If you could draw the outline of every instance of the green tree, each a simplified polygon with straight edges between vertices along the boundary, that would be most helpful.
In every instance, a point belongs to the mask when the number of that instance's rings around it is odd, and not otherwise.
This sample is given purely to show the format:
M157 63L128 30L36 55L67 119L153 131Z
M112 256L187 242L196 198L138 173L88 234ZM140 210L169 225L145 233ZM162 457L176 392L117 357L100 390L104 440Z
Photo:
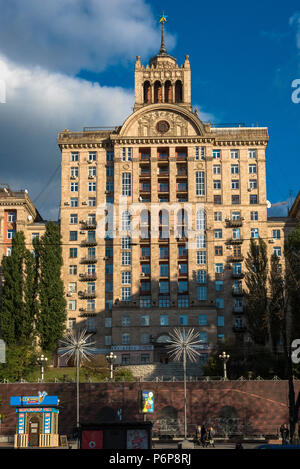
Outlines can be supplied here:
M59 226L53 222L49 222L46 226L46 231L40 240L36 240L35 247L39 267L38 282L38 307L39 311L37 321L37 329L41 346L44 351L52 351L56 349L58 341L62 338L65 329L66 315L66 303L64 295L64 286L61 277L62 258L61 241L59 230Z
M267 288L267 279L268 271L267 267L268 261L266 243L259 237L258 242L251 238L249 252L245 262L246 267L245 282L248 290L246 294L245 316L247 320L247 325L249 333L255 344L262 345L266 345L268 338L268 322L267 307L268 303Z
M36 366L37 360L37 355L33 348L30 344L14 344L7 347L6 360L6 364L0 364L0 380L7 379L10 381L20 381L21 378L26 379Z
M7 344L26 343L32 341L34 328L33 321L35 310L33 305L35 300L35 288L33 279L35 270L35 265L34 256L25 248L25 238L23 232L17 232L14 237L12 243L12 252L10 256L4 256L2 262L2 267L4 282L1 298L0 317L0 327L3 338Z
M284 280L282 274L282 270L279 257L273 254L271 258L271 263L269 281L270 291L269 295L270 299L268 307L269 319L270 335L272 343L273 352L276 353L278 348L278 344L286 337L286 304Z

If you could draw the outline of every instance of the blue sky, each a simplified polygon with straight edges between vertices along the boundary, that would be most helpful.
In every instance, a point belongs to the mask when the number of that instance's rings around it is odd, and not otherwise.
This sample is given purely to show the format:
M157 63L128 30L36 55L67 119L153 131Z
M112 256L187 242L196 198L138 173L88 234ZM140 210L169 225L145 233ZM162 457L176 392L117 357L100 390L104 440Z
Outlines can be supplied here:
M50 218L56 218L59 199L59 179L57 174L46 189L47 183L59 164L59 151L56 144L57 132L62 129L79 130L84 126L103 126L119 124L132 112L134 80L133 71L136 55L141 55L143 64L158 51L160 43L158 16L163 9L168 16L166 45L169 53L183 63L185 54L189 54L192 70L192 102L214 122L256 124L269 127L270 140L267 152L267 195L272 203L287 200L291 190L295 198L299 188L300 126L300 105L292 102L292 81L300 78L300 4L294 0L278 3L267 1L253 1L249 4L240 1L186 2L186 10L179 1L113 0L53 0L45 3L42 10L40 1L0 0L2 14L0 20L0 77L7 82L6 104L0 104L0 126L2 173L1 182L8 182L13 188L28 188L33 199L40 195L36 202L42 214ZM7 155L12 153L19 155L16 166Z

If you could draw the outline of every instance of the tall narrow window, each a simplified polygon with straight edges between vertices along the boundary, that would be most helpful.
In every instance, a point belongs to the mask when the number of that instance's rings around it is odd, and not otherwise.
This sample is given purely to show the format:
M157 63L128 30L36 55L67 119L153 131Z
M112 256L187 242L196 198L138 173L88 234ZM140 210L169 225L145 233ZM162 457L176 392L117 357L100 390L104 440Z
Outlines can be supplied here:
M131 196L131 173L122 173L122 195L125 196Z
M151 86L149 81L146 81L144 84L144 103L146 104L150 104L151 102Z
M201 196L205 195L205 179L204 172L202 171L197 171L196 174L196 194L197 196Z
M157 103L161 103L162 99L162 90L161 83L158 81L157 80L154 84L154 102Z
M171 103L172 101L172 86L170 81L168 79L165 83L165 102L167 103Z
M175 84L175 102L180 103L183 101L183 93L182 82L179 80L177 80Z

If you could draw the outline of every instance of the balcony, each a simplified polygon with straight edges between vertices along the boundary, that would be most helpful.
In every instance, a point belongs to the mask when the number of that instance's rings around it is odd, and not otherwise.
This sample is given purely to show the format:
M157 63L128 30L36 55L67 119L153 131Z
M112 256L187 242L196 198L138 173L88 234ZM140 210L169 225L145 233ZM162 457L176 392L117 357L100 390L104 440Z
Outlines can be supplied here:
M86 273L82 274L79 274L79 279L82 281L92 281L97 280L97 275L94 273Z
M97 257L95 256L87 256L89 257L85 257L81 258L80 263L83 264L93 264L97 262Z
M97 241L95 239L91 240L87 239L86 240L82 240L80 244L81 247L86 247L95 246L97 245Z
M96 315L96 314L95 310L94 310L87 308L80 308L79 310L80 312L79 317L95 317Z
M88 289L88 290L83 291L79 291L78 294L80 298L85 299L92 299L96 298L96 292Z
M232 278L235 279L243 279L245 275L244 273L240 272L232 272Z
M169 177L169 171L168 167L164 168L159 168L158 175L159 178Z
M179 162L186 162L187 160L187 154L185 153L178 153L176 156L176 161Z
M230 245L238 245L243 243L243 238L241 237L239 238L232 238L227 240L227 244Z
M149 178L151 177L151 173L150 168L145 168L141 167L140 170L140 174L139 174L141 178Z
M140 161L150 161L150 153L140 153Z
M158 157L158 161L166 161L166 163L169 159L169 155L167 154L162 153L161 155L159 152Z
M238 287L238 288L233 287L232 290L232 296L237 296L239 297L244 295L244 291L242 287Z
M242 262L244 260L244 256L241 254L234 254L228 258L228 262Z
M88 230L92 229L96 229L97 225L97 224L96 220L90 220L86 221L80 221L81 225L82 223L82 228L80 228L84 230L88 229Z
M243 223L244 218L236 219L232 219L226 218L225 221L226 222L228 227L240 227L244 224Z

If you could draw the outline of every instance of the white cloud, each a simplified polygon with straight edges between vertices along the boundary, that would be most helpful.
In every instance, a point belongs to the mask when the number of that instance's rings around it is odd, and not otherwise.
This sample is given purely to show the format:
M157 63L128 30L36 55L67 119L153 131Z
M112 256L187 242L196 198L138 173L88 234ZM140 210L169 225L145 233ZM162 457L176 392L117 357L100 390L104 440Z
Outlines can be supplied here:
M82 69L97 71L102 71L109 65L133 60L136 55L146 56L158 52L160 44L160 34L158 22L153 16L149 5L143 0L53 0L49 1L33 0L0 0L0 51L16 62L32 66L38 64L48 69L64 71L68 73L77 73ZM168 51L173 49L175 42L175 38L167 33L166 41Z
M110 126L120 125L131 112L133 103L133 91L115 87L102 87L97 83L92 83L81 79L69 77L60 73L52 73L40 67L29 68L20 66L0 55L0 76L6 83L6 104L0 104L0 124L1 146L0 150L1 172L1 183L9 183L13 189L28 188L33 199L39 194L60 162L60 152L56 141L58 132L65 128L72 130L81 130L83 126ZM50 212L59 202L59 171L46 193L42 194L37 204L38 209L47 217Z
M296 28L296 44L298 49L300 50L300 12L297 12L290 18L289 23L290 25Z

